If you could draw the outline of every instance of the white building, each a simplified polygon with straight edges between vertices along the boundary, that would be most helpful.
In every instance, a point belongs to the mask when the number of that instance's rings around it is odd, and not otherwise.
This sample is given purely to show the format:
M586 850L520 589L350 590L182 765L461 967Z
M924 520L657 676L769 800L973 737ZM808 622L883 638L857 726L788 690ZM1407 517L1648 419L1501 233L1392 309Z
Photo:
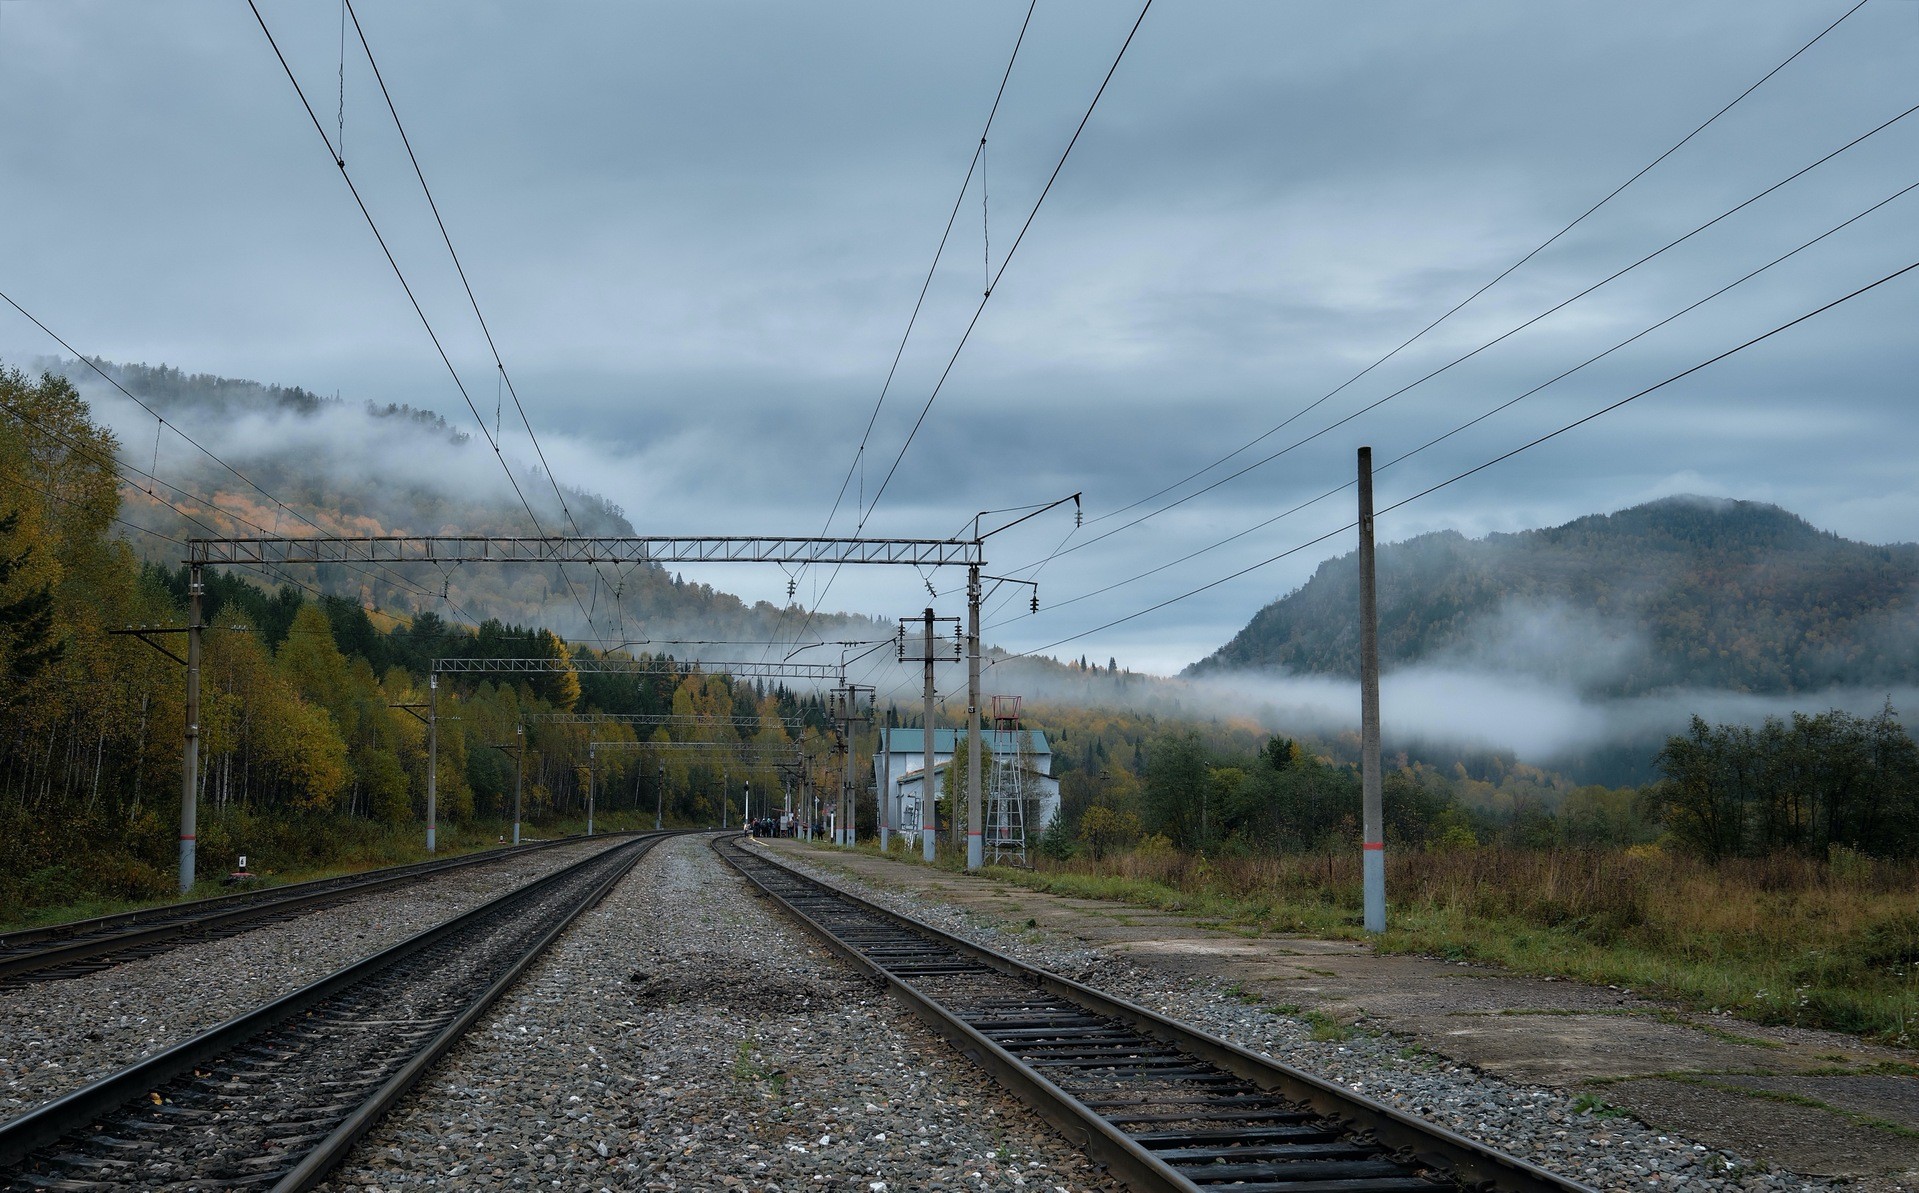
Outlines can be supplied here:
M981 730L983 786L990 790L996 770L1019 768L1027 806L1024 830L1034 840L1059 812L1059 782L1053 775L1050 745L1040 730ZM924 732L916 728L881 729L873 763L883 822L893 830L917 835L924 762ZM959 791L966 792L966 738L963 730L937 728L934 732L934 783L943 791L946 771L958 751Z

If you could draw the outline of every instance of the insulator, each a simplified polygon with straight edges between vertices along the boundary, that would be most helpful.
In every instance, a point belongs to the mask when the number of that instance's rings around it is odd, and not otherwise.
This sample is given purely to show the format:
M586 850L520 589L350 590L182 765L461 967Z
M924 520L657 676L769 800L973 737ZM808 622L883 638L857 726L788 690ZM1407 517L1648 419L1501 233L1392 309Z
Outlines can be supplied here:
M1030 611L1035 614L1039 611L1039 602L1036 591L1030 600Z

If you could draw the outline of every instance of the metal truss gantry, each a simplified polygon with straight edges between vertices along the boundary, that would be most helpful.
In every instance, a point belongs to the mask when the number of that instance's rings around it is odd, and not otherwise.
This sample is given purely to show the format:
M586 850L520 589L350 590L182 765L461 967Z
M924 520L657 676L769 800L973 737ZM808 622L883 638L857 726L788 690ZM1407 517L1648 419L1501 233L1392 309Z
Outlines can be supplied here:
M635 674L726 674L734 676L820 680L838 680L843 672L840 664L816 663L651 659L626 659L595 657L576 657L565 661L549 658L471 659L444 658L433 660L432 669L436 674L466 673L531 674L567 669L580 673Z
M587 537L427 536L206 537L188 539L187 672L179 864L179 891L189 893L195 878L200 722L200 682L205 566L226 565L263 569L285 565L355 565L503 563L510 564L774 563L779 564L904 565L919 568L958 566L967 567L969 686L967 719L975 736L979 727L979 662L978 619L985 540L1071 500L1077 506L1079 493L1035 508L998 528L982 532L976 515L970 538L890 539L764 536L611 536ZM970 761L968 867L979 868L980 773L977 754ZM428 852L436 847L435 776L429 766ZM437 672L429 676L430 700L437 700ZM735 664L698 663L703 670L716 671ZM834 678L839 672L819 664L824 672L809 678Z
M974 539L884 539L747 536L515 537L463 536L364 536L358 537L190 538L188 565L219 564L260 567L300 564L495 563L582 564L699 563L738 562L847 565L980 566L983 543Z

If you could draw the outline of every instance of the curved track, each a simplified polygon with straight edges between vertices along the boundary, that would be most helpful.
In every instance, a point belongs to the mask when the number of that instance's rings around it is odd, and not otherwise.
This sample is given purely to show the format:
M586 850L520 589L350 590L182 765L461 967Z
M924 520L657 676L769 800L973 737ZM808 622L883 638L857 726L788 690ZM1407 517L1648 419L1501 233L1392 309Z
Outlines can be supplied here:
M543 878L125 1070L0 1125L0 1180L8 1189L306 1189L317 1183L575 917L595 904L664 834L648 834Z
M446 871L495 862L539 850L576 842L584 838L565 838L474 854L145 909L0 935L0 988L81 976L132 960L156 955L187 943L224 938L291 918L333 903L435 876Z
M1133 1188L1153 1193L1218 1189L1244 1193L1431 1193L1447 1189L1494 1189L1522 1193L1592 1193L1582 1185L1092 988L960 939L814 881L731 838L714 843L725 858L838 952L880 979L919 1016Z

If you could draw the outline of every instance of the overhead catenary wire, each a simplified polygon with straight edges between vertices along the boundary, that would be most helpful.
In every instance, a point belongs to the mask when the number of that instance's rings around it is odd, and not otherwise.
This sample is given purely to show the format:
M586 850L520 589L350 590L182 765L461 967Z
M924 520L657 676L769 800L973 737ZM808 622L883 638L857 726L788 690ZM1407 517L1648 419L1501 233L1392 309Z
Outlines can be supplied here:
M484 419L382 233L296 76L259 10L256 0L246 1L317 133L323 140L368 227L372 232L383 254L482 434L493 448L512 489L539 536L547 533L513 471L506 463L495 440L487 430ZM573 599L586 619L590 632L597 633L587 606L562 566L559 573Z
M313 519L293 508L187 433L177 423L169 422L161 412L126 388L119 380L105 371L96 361L75 349L69 342L5 291L0 291L0 298L77 360L91 369L115 389L163 426L171 429L188 445L273 505L277 513L285 512L323 535L330 532ZM244 517L222 509L212 502L167 483L150 474L143 474L227 517L266 533L264 528ZM404 586L411 586L411 581L381 564L381 570ZM136 466L125 465L131 472L140 473ZM109 465L117 469L123 465L116 461ZM209 536L219 537L209 528Z
M1909 184L1795 247L1563 371L1422 444L1376 466L1376 475L1518 404L1770 270L1918 189L1919 183ZM1050 609L1055 610L1111 591L1192 560L1278 522L1350 488L1356 483L1348 480L1246 528L1179 557L1094 590L1050 602ZM1020 614L984 628L995 629L1028 618L1033 614Z
M1157 491L1089 521L1089 525L1114 517L1154 500L1225 463L1274 434L1360 380L1426 336L1562 238L1698 136L1867 4L1868 0L1859 1L1710 116L1595 203L1449 309L1339 385L1273 427L1202 468Z
M345 14L351 17L354 29L435 221L495 364L498 377L511 397L539 464L548 479L563 514L576 536L584 537L585 533L575 517L553 470L548 462L495 341L424 173L351 0L342 0ZM497 456L501 456L498 414L496 409L495 431L491 441ZM625 634L624 611L616 603L620 632Z
M1492 458L1376 510L1375 516L1396 510L1516 456L1701 371L1919 269L1919 261L1914 261L1681 371ZM1102 624L1037 647L1009 655L1008 659L1032 656L1134 620L1244 576L1358 526L1356 520L1200 586Z
M1152 6L1153 0L1146 0L1104 75L1100 84L1051 171L1041 191L987 285L979 302L875 494L860 516L856 533L863 531L919 432L998 286L1079 141ZM831 586L831 578L812 606L816 609ZM814 613L809 611L809 623Z
M1083 550L1193 500L1274 461L1455 368L1679 246L1916 113L1919 105L1913 105L1674 239L1494 337L1363 406L1253 462L1131 520L1060 551L1062 555Z
M980 136L919 292L858 445L821 530L822 538L828 533L855 475L861 468L865 451L920 314L982 155L1037 4L1037 0L1029 0L1029 5L1008 60ZM793 640L795 644L810 626L826 591L820 591ZM836 564L825 586L829 590L840 569ZM786 608L782 606L780 621L784 620Z

